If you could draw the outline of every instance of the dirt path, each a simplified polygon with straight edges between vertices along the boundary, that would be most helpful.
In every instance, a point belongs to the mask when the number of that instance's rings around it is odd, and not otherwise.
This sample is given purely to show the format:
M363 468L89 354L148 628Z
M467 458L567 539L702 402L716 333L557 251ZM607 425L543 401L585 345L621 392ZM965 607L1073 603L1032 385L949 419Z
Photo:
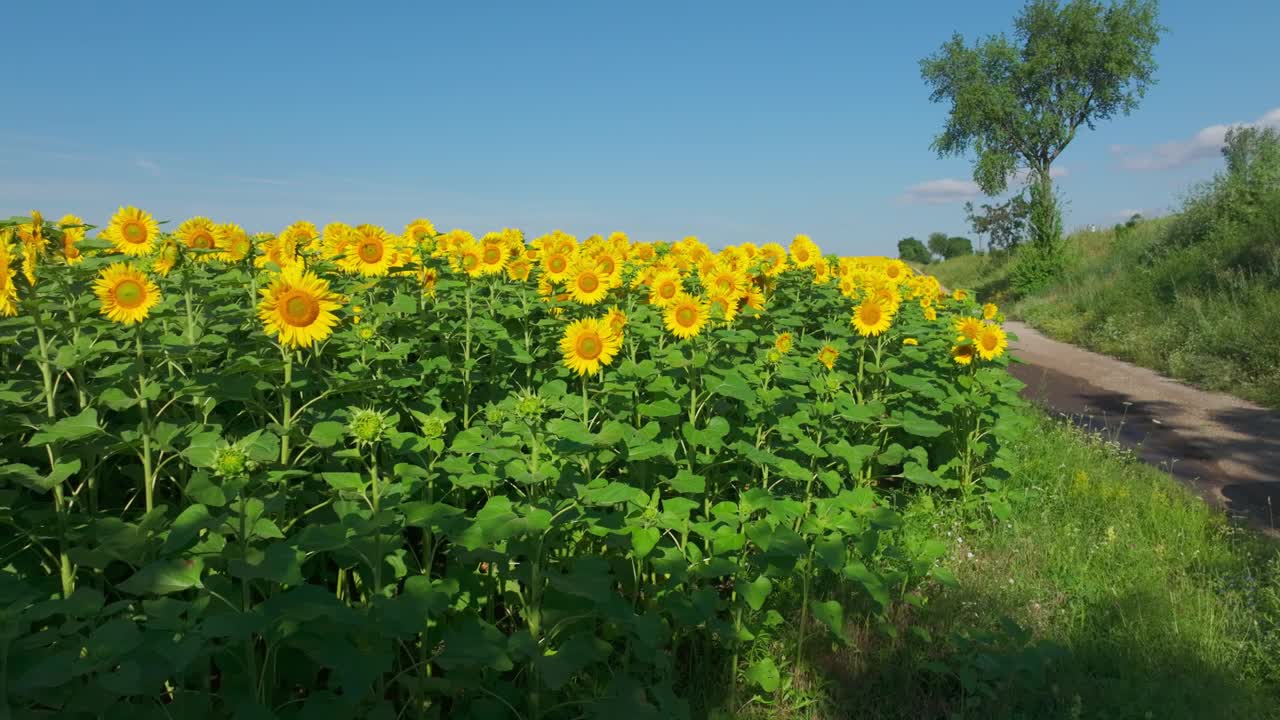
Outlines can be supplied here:
M1012 342L1013 355L1025 364L1011 364L1011 372L1028 385L1025 397L1107 435L1136 450L1145 461L1164 469L1190 485L1202 498L1253 525L1274 531L1280 524L1280 414L1231 396L1200 390L1162 376L1153 371L1050 339L1024 323L1009 321L1005 327L1019 338Z

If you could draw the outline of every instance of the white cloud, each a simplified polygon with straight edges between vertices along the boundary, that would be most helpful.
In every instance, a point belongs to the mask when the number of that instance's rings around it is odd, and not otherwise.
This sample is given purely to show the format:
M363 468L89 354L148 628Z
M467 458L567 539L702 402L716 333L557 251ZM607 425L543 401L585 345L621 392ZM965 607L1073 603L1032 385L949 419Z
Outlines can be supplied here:
M974 181L949 178L943 178L918 183L909 187L899 198L899 202L908 205L941 205L973 199L981 195L981 191Z
M942 178L923 182L910 186L898 199L899 204L912 205L942 205L975 199L983 194L978 185L973 181L950 178ZM1014 172L1009 181L1011 189L1015 189L1025 184L1030 172L1023 167ZM1050 171L1050 177L1059 178L1068 176L1068 170L1064 167L1054 167Z
M134 161L135 166L145 171L154 176L158 176L162 173L159 165L153 161L141 156L137 156Z
M1234 127L1269 127L1280 129L1280 108L1274 108L1255 121L1214 125L1202 129L1187 139L1163 143L1148 147L1137 147L1130 145L1112 145L1108 150L1118 158L1122 167L1129 170L1163 170L1181 167L1196 161L1218 155L1223 147L1227 131Z

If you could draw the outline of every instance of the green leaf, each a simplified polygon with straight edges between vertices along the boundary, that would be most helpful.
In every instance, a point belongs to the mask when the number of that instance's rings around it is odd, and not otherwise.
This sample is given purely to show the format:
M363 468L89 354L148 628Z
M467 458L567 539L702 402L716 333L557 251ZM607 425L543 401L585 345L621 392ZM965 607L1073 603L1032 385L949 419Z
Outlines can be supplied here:
M154 561L117 586L120 590L135 595L155 594L160 595L181 591L194 587L202 587L201 576L204 566L203 560L198 557L192 558L172 558Z
M902 429L909 434L919 437L933 438L946 432L946 427L932 420L923 417L911 411L906 411L894 417L901 423Z
M331 447L341 440L345 432L345 427L342 423L335 421L323 421L317 423L312 427L308 437L311 442L318 447L325 448Z
M75 416L64 418L44 427L41 431L34 433L27 443L26 447L32 447L60 441L68 441L86 437L101 432L96 409L88 407Z
M324 472L321 477L332 487L342 492L360 492L364 487L365 483L364 476L358 473L350 472Z
M638 559L642 559L649 555L661 538L661 533L659 529L654 527L646 528L634 528L631 533L634 557Z
M768 656L754 663L747 669L745 676L748 680L758 686L766 692L773 693L780 687L780 673L774 661Z
M672 478L667 483L678 493L699 495L705 493L706 487L705 477L693 473L683 468Z
M843 607L838 601L830 600L823 602L812 602L811 607L814 617L828 627L837 638L843 641L845 637L844 632Z
M752 610L759 611L773 588L773 583L768 577L761 576L749 584L740 580L736 586L737 592L747 603Z
M747 382L738 372L731 370L708 383L708 388L711 392L738 400L746 405L755 402L756 395Z
M674 402L668 399L661 399L651 403L642 403L637 406L637 410L642 416L654 418L662 418L678 415L682 412L682 408Z

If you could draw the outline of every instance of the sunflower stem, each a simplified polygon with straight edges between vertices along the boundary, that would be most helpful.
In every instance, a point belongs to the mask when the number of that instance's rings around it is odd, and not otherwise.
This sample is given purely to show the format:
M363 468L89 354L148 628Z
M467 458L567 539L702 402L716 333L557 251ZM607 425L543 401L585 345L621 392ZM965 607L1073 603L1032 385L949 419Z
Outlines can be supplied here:
M290 452L290 441L293 417L292 408L292 382L293 360L292 351L282 346L284 361L284 376L281 419L283 430L281 441L281 464L288 467Z
M68 510L62 484L58 483L54 488L54 504L59 536L59 568L61 585L64 598L69 597L74 590L74 571L67 552L66 531ZM56 402L48 340L43 328L43 316L38 306L33 314L37 333L40 366L46 405L47 418L52 423L56 417ZM50 443L46 447L49 459L51 473L56 472L58 457L54 444Z
M468 276L464 293L465 305L464 346L463 389L464 393L463 402L463 429L469 428L470 420L471 371L472 313L472 282Z
M142 417L142 442L143 480L145 509L149 514L154 508L154 489L151 440L152 422L149 409L149 401L147 396L148 385L143 343L143 326L140 322L135 333L136 365L138 374L139 404Z
M588 375L583 374L581 380L583 410L582 415L584 425L589 429L590 424L589 413L589 403L587 389Z

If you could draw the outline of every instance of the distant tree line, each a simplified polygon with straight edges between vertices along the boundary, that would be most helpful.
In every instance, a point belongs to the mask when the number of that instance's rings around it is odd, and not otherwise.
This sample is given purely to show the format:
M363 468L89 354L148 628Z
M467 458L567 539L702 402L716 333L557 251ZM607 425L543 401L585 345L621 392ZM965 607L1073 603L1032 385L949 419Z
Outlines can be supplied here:
M939 260L943 260L961 256L973 254L974 250L972 242L969 238L957 236L950 236L946 233L940 232L935 232L928 235L927 244L914 237L906 237L898 242L899 258L905 261L926 264Z

